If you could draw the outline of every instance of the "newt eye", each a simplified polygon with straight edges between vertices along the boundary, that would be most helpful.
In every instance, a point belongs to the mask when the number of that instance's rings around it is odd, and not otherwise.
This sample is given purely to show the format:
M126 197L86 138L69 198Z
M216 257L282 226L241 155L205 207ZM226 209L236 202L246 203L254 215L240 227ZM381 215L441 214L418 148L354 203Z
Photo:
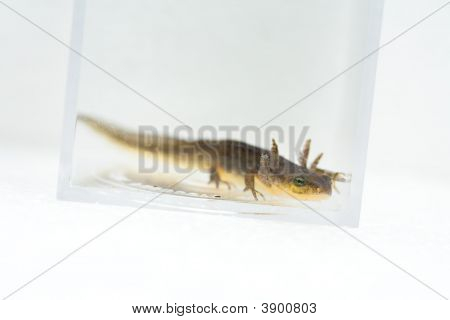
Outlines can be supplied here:
M295 177L294 180L294 184L298 186L304 186L306 182L304 178L300 177Z

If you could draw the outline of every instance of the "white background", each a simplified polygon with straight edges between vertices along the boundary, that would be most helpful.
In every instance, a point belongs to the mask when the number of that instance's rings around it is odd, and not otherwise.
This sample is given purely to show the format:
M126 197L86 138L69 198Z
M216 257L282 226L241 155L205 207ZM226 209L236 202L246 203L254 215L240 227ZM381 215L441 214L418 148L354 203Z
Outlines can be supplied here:
M183 299L217 301L221 299L245 300L288 301L323 299L441 299L439 296L333 226L322 227L178 212L143 210L87 246L9 299L62 299L125 298L150 304L152 299L176 301ZM450 96L450 5L433 17L380 52L369 147L367 170L360 227L348 231L445 296L450 297L450 189L448 182L450 175ZM68 53L67 49L0 5L0 296L5 296L59 260L132 210L128 208L56 201L55 197ZM16 0L7 3L64 41L69 42L73 2L54 0L25 1ZM441 5L442 1L422 1L388 0L385 5L381 43L387 41Z

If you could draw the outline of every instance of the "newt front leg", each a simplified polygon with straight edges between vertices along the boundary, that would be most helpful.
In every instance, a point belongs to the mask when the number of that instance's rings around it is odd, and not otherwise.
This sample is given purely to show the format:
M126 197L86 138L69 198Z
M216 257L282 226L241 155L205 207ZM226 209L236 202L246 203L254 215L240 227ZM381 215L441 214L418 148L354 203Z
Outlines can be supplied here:
M250 190L252 193L255 200L258 200L257 194L259 194L265 201L265 198L263 194L255 189L255 174L251 174L245 174L244 179L246 188L245 186L244 191L246 191Z

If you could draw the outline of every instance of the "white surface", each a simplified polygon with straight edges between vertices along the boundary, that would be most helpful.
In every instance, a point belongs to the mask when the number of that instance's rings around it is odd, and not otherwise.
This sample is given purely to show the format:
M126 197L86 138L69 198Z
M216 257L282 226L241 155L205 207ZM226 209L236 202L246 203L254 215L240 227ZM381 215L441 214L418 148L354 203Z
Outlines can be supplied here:
M153 299L263 299L270 301L323 298L440 298L430 291L335 228L279 223L187 213L142 210L16 294L13 299L45 299L145 297L147 301ZM450 66L448 59L450 52L450 9L447 8L385 49L380 54L368 163L360 228L349 231L446 296L450 296L450 205L448 200L450 116L448 89ZM4 8L0 6L0 70L0 111L0 294L4 296L131 211L131 208L56 201L57 148L62 116L67 50ZM11 1L7 3L68 42L71 12L71 2L43 1ZM386 2L382 42L386 41L439 6L441 1L397 1Z
M265 299L269 301L283 301L295 298L393 298L435 298L434 294L378 257L334 227L319 227L198 214L142 210L17 294L14 298L96 298L145 297L149 299L175 300L184 298L199 299ZM57 153L42 152L34 148L18 150L8 149L8 154L3 156L1 166L6 169L1 178L2 209L0 229L1 259L0 287L2 296L32 277L120 218L131 212L131 208L55 201L54 197ZM425 191L422 185L408 178L397 179L386 185L389 176L368 175L362 227L348 230L423 280L445 293L450 285L448 270L450 263L448 226L450 222L446 197L450 188L439 184Z

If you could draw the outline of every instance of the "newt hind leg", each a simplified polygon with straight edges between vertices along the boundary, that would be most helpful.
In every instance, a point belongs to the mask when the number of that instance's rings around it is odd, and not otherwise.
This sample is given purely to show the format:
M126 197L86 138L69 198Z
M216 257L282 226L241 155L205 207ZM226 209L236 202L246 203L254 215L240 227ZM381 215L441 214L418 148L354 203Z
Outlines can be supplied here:
M264 201L265 199L265 198L263 194L255 189L255 175L253 174L246 174L244 178L245 182L245 186L244 191L248 191L249 190L251 191L255 200L259 200L258 199L257 195L260 195Z
M229 182L221 179L219 172L218 172L216 167L212 167L210 170L210 179L208 183L210 184L214 182L216 186L216 188L219 188L220 184L221 183L225 184L228 188L228 190L230 190L232 184Z

